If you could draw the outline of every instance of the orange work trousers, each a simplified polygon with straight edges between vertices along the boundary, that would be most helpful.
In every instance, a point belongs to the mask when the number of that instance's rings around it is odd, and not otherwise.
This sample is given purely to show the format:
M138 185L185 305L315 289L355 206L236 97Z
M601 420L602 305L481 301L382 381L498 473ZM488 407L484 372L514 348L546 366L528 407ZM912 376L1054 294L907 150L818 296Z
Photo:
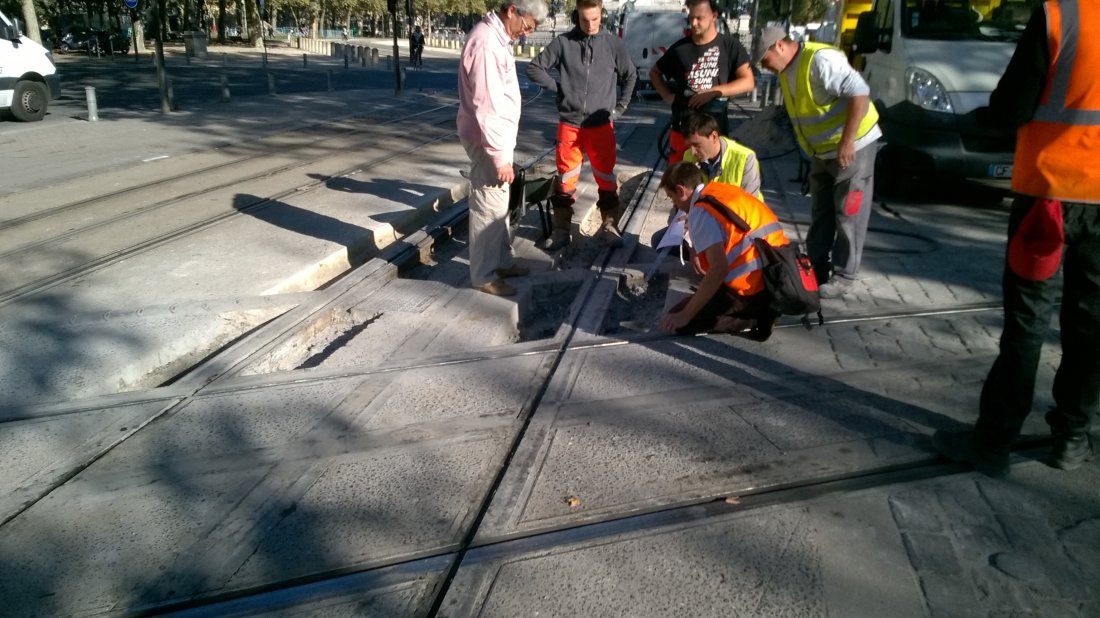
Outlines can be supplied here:
M681 133L675 130L670 130L669 137L669 142L668 165L670 166L682 160L688 148L685 136Z
M556 165L560 178L556 191L560 196L568 196L570 204L575 195L580 173L583 156L587 156L599 191L617 194L617 183L614 171L617 156L615 136L612 122L596 127L576 127L560 122L557 134Z

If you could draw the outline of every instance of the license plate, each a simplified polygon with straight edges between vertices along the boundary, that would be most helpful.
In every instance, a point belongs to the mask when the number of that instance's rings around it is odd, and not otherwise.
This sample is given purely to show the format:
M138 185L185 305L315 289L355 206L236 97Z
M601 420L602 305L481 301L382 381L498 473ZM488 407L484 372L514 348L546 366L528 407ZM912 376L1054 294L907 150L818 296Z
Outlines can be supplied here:
M989 176L995 178L1012 178L1013 164L991 164L989 167Z

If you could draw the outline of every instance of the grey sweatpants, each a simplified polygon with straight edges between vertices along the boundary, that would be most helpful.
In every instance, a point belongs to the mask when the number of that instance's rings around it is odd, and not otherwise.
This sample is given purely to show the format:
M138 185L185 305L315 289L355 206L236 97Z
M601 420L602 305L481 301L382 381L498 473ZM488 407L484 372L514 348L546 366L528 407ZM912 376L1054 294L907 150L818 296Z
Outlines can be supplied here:
M812 211L810 228L807 235L807 253L820 279L825 279L831 265L834 275L852 279L857 277L871 213L874 181L874 164L878 146L877 142L872 142L857 151L853 164L841 170L837 159L813 158L809 177Z

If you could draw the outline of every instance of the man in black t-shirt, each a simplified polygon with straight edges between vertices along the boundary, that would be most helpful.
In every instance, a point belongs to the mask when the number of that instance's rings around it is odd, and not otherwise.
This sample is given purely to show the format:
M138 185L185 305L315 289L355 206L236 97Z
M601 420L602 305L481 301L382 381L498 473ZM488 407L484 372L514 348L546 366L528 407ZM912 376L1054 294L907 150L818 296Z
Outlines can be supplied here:
M650 80L663 101L672 108L672 129L670 137L669 165L682 159L686 144L679 127L680 116L689 109L697 109L711 114L717 120L722 136L729 132L726 112L727 98L752 91L755 85L748 52L738 40L730 35L718 33L716 25L719 15L713 0L687 0L691 35L678 41L661 57L650 71Z

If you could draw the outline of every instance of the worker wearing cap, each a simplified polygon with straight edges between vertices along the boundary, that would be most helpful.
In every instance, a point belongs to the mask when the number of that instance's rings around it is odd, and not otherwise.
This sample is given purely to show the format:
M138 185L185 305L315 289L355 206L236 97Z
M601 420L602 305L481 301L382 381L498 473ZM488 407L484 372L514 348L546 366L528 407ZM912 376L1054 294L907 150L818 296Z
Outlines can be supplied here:
M1003 276L1004 325L998 354L981 391L978 420L972 430L961 433L936 432L932 443L948 458L969 464L991 477L1005 476L1009 470L1009 449L1031 410L1041 350L1060 300L1061 359L1052 384L1055 407L1045 415L1054 439L1049 464L1064 470L1075 469L1094 455L1089 434L1091 421L1100 409L1100 152L1100 95L1094 77L1100 69L1100 39L1085 34L1100 28L1100 7L1094 1L1060 0L1039 6L1027 24L1011 60L991 98L986 117L994 123L1018 127L1011 188L1022 195L1014 201L1009 217L1006 265ZM1063 272L1061 286L1055 276L1061 264Z
M811 223L807 236L807 251L819 280L821 298L836 298L846 293L858 276L871 209L875 157L881 132L877 124L878 114L869 100L869 87L840 50L824 44L794 42L782 28L773 26L762 30L758 55L761 65L778 75L786 108L801 149L811 157L809 180L811 199Z

